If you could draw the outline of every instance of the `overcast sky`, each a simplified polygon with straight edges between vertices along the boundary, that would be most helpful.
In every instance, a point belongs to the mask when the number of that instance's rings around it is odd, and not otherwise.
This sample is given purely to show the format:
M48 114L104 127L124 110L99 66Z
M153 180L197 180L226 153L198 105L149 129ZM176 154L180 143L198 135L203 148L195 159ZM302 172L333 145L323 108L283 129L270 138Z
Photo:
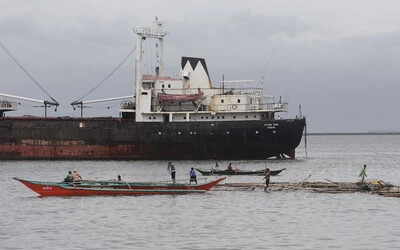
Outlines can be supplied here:
M226 80L247 79L260 79L262 70L267 71L264 83L265 92L289 101L290 112L283 117L294 117L298 112L298 105L302 104L302 113L308 117L308 132L343 132L400 131L400 67L400 1L339 0L331 1L310 0L296 1L283 0L271 1L156 1L17 1L0 1L0 39L34 77L61 105L57 111L49 110L50 116L78 116L79 112L73 110L69 103L78 99L98 83L117 66L135 45L136 39L131 27L151 26L155 15L164 22L169 33L165 40L166 73L179 74L181 56L205 57L215 87L224 74ZM46 95L20 70L2 49L0 55L0 92L38 99L48 99ZM85 99L88 100L134 94L134 54L129 59L107 82ZM85 110L85 116L118 116L119 101L107 104L99 104ZM43 109L33 107L32 103L20 102L19 111L8 115L43 114ZM267 66L272 55L271 64Z

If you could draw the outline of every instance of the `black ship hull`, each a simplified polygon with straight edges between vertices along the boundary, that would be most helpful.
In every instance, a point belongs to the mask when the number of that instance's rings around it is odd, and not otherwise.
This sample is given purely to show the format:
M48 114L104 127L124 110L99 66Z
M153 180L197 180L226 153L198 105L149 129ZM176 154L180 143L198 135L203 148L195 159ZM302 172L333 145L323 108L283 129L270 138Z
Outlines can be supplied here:
M295 149L300 143L306 119L291 119L256 121L175 122L135 122L131 120L111 118L28 118L2 117L0 121L0 159L265 159L270 157L286 155L295 158Z

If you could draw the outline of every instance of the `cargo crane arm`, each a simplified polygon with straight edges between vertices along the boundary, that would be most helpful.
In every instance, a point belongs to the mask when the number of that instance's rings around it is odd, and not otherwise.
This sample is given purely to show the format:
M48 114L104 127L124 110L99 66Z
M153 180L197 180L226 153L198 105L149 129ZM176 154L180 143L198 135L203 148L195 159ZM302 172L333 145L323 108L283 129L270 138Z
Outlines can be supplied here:
M37 103L44 104L45 110L45 117L47 117L47 107L52 106L56 106L56 111L59 104L58 102L54 101L40 100L26 97L18 96L2 93L0 93L0 97L1 96L14 99L20 100Z
M112 101L118 100L129 99L135 98L135 95L131 95L127 96L116 97L100 99L95 100L83 101L75 101L70 104L75 110L75 106L79 106L79 107L81 110L81 117L83 117L83 110L84 106L82 105L87 104L96 103Z

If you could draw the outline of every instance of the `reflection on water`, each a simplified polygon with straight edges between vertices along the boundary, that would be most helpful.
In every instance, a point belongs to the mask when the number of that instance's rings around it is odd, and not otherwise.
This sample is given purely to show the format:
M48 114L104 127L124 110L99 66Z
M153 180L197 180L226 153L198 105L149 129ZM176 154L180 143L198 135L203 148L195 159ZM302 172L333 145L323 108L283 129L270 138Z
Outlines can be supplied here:
M21 184L11 179L14 175L23 178L46 181L63 180L68 170L77 169L85 179L115 179L119 173L126 180L137 180L168 181L169 177L165 161L2 161L0 165L2 187L1 192L0 249L105 249L116 248L143 249L254 249L276 248L289 249L331 248L362 249L396 249L400 247L398 224L400 217L399 207L400 199L363 194L322 194L303 191L264 193L260 187L252 191L212 191L205 194L195 194L178 196L100 197L49 197L41 198ZM399 167L400 159L400 136L309 136L308 141L309 158L305 158L303 144L297 150L298 160L235 161L233 166L242 169L262 169L266 166L271 169L288 168L278 176L272 177L271 181L282 181L299 182L311 174L313 170L322 167L310 180L356 181L362 165L366 162L368 179L381 179L400 185ZM176 161L177 179L188 180L190 167L210 168L216 163L211 160L198 161ZM231 176L225 182L263 182L260 176ZM222 169L228 162L222 161L218 163ZM206 177L210 180L216 177Z

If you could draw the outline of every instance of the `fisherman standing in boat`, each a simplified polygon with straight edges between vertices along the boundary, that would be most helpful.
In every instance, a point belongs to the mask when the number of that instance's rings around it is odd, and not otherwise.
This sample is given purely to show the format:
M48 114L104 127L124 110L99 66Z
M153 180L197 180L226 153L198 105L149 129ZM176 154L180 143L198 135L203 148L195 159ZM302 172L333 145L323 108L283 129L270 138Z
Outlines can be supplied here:
M171 162L168 162L168 166L167 168L169 172L170 170L171 176L173 183L175 183L175 179L176 171L174 164L173 166Z
M232 168L231 164L233 163L229 163L228 167L227 165L227 170L229 170L229 171L234 169Z
M365 164L360 173L359 176L360 177L362 178L361 183L364 183L364 178L368 176L366 174L366 169L367 165Z
M268 185L269 187L271 173L270 172L269 168L267 168L265 172L266 174L264 178L262 178L266 180L265 181L264 191L267 191Z
M191 184L192 181L196 183L197 185L197 180L196 173L193 167L192 167L190 171L190 180L189 184Z

